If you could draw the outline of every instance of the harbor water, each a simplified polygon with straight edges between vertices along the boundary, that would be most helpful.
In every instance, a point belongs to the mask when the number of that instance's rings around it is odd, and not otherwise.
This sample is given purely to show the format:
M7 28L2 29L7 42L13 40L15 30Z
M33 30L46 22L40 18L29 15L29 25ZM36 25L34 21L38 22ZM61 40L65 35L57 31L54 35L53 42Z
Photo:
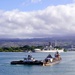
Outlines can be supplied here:
M34 66L30 65L11 65L10 62L16 60L21 60L29 54L31 54L35 59L39 60L43 60L49 53L31 53L19 52L0 52L0 75L75 75L75 52L70 51L68 52L64 52L60 53L60 54L62 58L61 62L58 64L50 66L46 66L32 65ZM54 53L50 53L53 57L54 55Z

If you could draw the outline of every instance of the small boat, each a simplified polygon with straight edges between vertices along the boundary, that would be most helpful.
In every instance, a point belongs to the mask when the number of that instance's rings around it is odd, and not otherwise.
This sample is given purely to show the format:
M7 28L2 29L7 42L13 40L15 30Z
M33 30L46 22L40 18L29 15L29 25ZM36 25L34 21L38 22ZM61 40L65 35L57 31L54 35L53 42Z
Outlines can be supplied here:
M25 65L36 65L49 66L59 63L61 61L61 57L58 55L58 51L55 55L55 58L51 58L53 57L49 54L44 60L36 60L30 55L29 54L27 58L24 58L24 60L14 61L11 62L12 65L20 64Z
M58 52L56 52L54 59L50 54L45 58L43 62L43 66L49 66L60 63L61 59L61 58Z

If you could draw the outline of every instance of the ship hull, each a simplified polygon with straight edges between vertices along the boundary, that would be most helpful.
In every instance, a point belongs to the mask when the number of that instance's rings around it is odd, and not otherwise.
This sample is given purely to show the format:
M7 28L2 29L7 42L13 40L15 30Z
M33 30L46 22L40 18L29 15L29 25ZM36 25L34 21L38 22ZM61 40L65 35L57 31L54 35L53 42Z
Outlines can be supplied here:
M64 50L39 50L34 51L37 52L57 52L58 51L60 54L60 52L64 52Z
M60 63L61 60L57 60L57 61L50 63L49 63L44 64L43 62L43 66L50 66Z
M41 61L12 61L11 64L14 65L20 64L21 65L43 65L43 62Z

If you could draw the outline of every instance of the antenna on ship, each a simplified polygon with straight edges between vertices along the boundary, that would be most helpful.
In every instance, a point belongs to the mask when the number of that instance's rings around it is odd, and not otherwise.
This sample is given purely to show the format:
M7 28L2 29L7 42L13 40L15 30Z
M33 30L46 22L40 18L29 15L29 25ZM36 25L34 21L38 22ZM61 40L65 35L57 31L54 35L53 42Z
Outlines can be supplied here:
M50 41L49 43L49 50L53 49L52 48L52 45Z
M55 47L58 46L58 43L56 39L55 42Z
M51 42L49 42L49 47L51 44Z

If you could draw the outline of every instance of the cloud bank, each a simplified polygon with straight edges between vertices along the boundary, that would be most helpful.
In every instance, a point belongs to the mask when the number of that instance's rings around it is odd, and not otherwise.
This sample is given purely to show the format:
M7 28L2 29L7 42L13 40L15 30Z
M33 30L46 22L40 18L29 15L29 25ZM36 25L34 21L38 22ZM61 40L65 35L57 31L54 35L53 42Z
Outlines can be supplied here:
M17 10L8 11L4 11L0 10L0 38L29 38L44 37L60 36L70 35L74 35L75 33L75 4L69 4L65 5L51 6L50 6L43 10L34 11L30 12L24 12Z

